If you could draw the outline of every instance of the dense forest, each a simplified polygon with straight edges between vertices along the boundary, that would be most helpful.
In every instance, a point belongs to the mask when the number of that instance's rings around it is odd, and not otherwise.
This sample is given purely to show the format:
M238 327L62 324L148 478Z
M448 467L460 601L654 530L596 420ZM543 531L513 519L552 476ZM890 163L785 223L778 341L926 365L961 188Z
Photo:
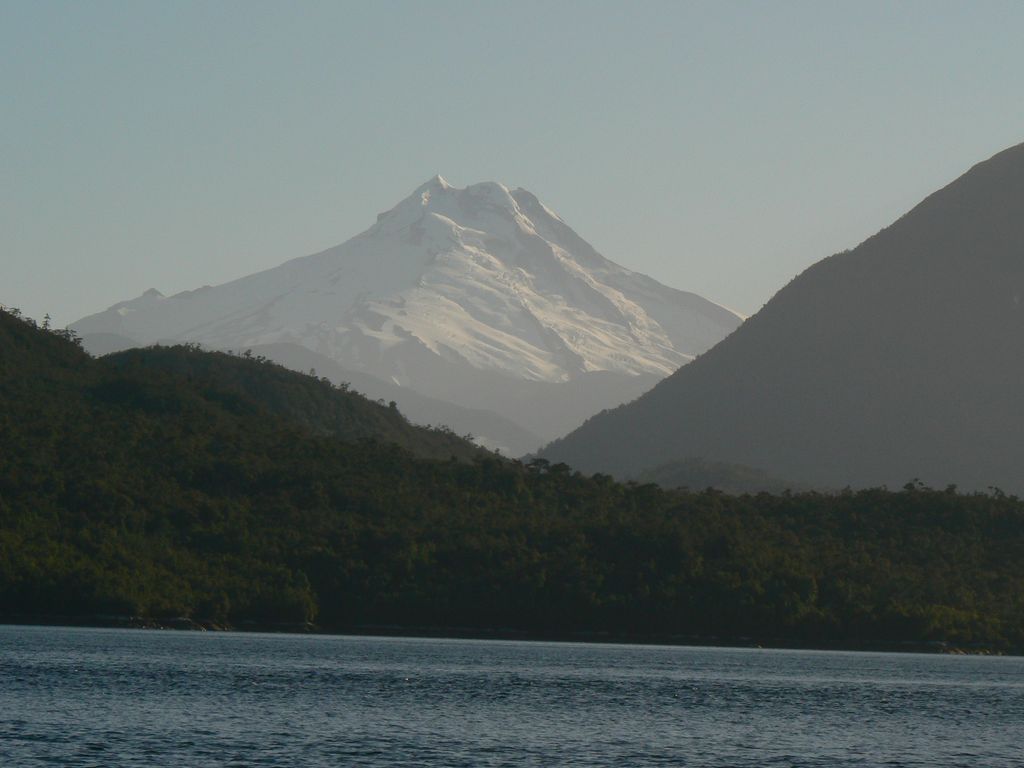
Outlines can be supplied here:
M539 460L524 464L488 453L446 430L414 427L393 407L259 359L176 347L133 350L95 359L81 351L70 332L48 330L8 310L0 313L0 620L101 622L122 617L205 622L232 627L314 627L342 631L442 631L701 642L748 642L826 647L971 647L1020 652L1024 647L1024 502L997 491L968 495L909 484L904 489L731 495L715 490L664 490L653 484L618 483Z

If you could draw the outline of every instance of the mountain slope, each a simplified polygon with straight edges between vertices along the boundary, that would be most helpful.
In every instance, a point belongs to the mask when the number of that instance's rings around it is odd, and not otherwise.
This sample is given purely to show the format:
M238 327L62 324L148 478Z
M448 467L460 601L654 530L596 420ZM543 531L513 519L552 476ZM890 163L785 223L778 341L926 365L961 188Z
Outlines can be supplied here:
M87 339L123 337L142 345L164 340L201 342L208 347L239 350L274 343L297 343L342 365L453 403L452 391L472 382L472 391L485 393L497 376L512 381L558 383L579 380L594 372L615 374L621 385L579 418L639 394L631 377L663 378L714 344L739 325L741 317L696 295L669 288L606 260L529 192L488 182L458 190L437 176L385 214L370 229L339 246L229 283L165 297L155 290L72 324ZM547 440L580 422L540 424ZM498 411L506 400L497 394L471 406ZM515 412L513 420L534 432L523 420L525 412Z
M901 219L854 249L819 262L797 277L734 334L632 404L594 418L577 431L549 446L542 455L588 471L631 473L690 456L749 465L792 480L835 487L886 484L897 487L916 477L932 484L1024 490L1020 468L1024 463L1024 395L1024 175L1024 144L1000 153L925 200Z
M277 343L251 347L252 354L262 356L291 370L304 371L315 371L317 376L324 377L339 385L347 384L355 391L372 400L396 401L403 415L415 424L449 427L459 435L489 436L491 440L485 447L510 457L519 456L536 449L542 442L540 437L494 412L462 406L422 395L417 392L363 372L344 368L333 360L294 343Z
M127 350L95 360L57 333L47 333L0 310L0 395L6 407L0 414L0 428L8 418L13 426L31 424L34 411L51 416L54 412L69 414L62 425L55 418L43 440L81 429L72 423L85 419L101 420L111 425L110 440L115 441L114 433L149 428L146 439L159 439L159 435L206 424L212 432L219 427L226 435L255 430L270 439L317 437L352 443L368 440L395 445L420 458L469 460L488 454L479 447L447 431L414 426L397 410L368 400L361 395L334 387L328 381L297 373L263 360L201 351L184 346ZM18 429L0 429L13 449L19 450Z

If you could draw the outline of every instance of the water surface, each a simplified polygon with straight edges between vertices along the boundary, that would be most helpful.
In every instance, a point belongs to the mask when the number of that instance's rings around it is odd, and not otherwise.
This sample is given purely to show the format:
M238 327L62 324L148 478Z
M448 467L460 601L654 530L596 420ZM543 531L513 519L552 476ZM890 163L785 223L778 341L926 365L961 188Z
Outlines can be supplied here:
M661 647L584 644L19 627L0 627L0 766L781 766L968 766L1024 766L1024 659L925 655Z

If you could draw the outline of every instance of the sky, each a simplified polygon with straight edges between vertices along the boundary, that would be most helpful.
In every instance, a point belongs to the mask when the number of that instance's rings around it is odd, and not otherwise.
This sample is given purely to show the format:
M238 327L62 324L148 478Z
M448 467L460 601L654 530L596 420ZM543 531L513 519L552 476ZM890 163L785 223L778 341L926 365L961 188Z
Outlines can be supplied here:
M229 2L61 2L0 0L0 302L62 325L154 287L166 294L228 281L337 244L358 233L435 173L459 187L490 179L533 191L607 258L750 315L808 265L858 244L981 160L1024 140L1024 44L1024 2L655 2L493 1Z

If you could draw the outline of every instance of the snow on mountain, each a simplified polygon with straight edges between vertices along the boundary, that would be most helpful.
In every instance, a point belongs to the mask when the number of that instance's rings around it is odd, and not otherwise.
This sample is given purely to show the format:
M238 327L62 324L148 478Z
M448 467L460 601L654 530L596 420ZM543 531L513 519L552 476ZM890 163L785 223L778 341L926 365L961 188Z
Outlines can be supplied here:
M334 360L404 386L444 393L448 372L476 371L536 382L565 382L596 371L664 377L715 344L739 325L741 316L696 295L669 288L606 260L531 193L489 181L458 189L437 175L379 218L370 229L338 246L229 283L165 297L155 289L73 324L80 335L113 334L143 345L166 340L197 341L216 348L237 349L276 343L296 343Z

